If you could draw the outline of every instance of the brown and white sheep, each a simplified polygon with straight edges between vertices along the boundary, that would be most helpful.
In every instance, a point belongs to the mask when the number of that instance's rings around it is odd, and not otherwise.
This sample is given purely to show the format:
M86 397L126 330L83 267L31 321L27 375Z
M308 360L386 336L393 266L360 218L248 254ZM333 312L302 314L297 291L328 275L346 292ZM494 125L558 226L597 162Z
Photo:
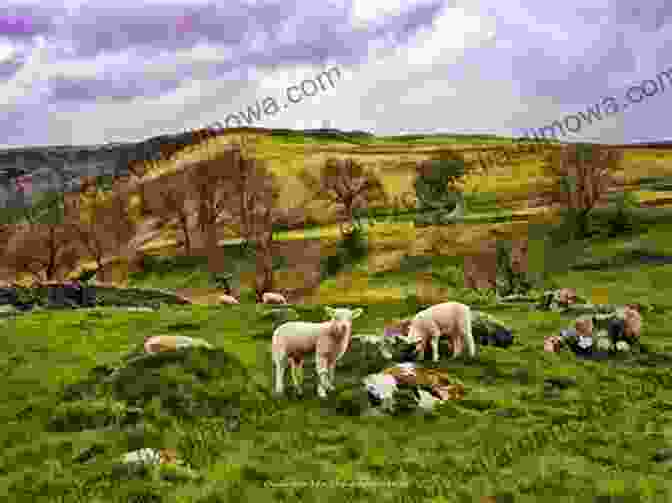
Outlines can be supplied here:
M463 354L465 344L470 357L474 357L476 353L476 347L472 332L472 314L469 306L455 302L447 302L431 306L412 317L407 339L416 343L416 347L419 359L423 359L428 343L431 343L433 360L438 362L439 356L438 348L440 335L444 335L450 338L454 357Z
M287 301L284 296L278 293L270 292L265 292L262 296L262 302L265 304L287 304Z
M234 305L239 304L239 302L235 297L228 295L224 294L219 297L219 303L222 304Z
M319 323L296 321L287 322L281 325L274 331L272 341L272 351L275 374L275 392L281 395L284 391L284 374L289 362L293 384L299 394L301 394L302 379L299 375L303 370L303 365L306 354L314 351L318 378L317 394L321 398L325 398L328 390L333 390L334 372L336 363L348 349L352 336L352 321L360 316L363 312L362 308L353 309L325 307L325 309L331 320Z

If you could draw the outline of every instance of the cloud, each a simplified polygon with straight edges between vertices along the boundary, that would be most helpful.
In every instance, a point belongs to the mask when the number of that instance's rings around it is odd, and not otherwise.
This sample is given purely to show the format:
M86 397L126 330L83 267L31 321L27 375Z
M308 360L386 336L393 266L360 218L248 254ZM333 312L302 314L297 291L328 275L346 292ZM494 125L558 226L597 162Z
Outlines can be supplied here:
M53 21L55 17L65 12L64 8L54 7L43 7L38 4L19 4L10 1L8 5L0 7L0 37L4 37L12 40L27 40L39 35L48 33L53 28Z
M621 97L628 85L653 78L668 65L665 58L672 46L672 4L663 0L651 0L637 9L615 0L602 0L541 3L530 0L351 0L344 2L315 2L307 0L228 0L224 2L160 0L104 2L67 0L59 7L13 0L0 9L0 112L0 137L9 144L86 143L132 140L204 126L246 109L270 95L282 104L286 88L336 65L345 76L332 89L292 105L273 116L265 115L256 125L271 127L319 127L324 119L343 129L367 129L383 135L408 131L483 132L518 135L524 128L541 127L609 96ZM635 137L664 135L663 113L672 93L666 90L619 115L583 128L579 137L619 142Z

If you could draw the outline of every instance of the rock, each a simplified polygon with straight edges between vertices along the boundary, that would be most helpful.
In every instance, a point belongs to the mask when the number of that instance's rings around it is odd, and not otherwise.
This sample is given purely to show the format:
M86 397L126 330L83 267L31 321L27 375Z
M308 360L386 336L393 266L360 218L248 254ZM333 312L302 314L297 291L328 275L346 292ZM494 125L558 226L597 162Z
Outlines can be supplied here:
M672 461L672 448L662 448L657 450L655 454L653 456L653 460L657 462L665 462Z
M0 316L10 316L15 314L19 311L18 310L15 306L11 305L0 305Z
M9 287L0 288L0 304L16 304L18 300L18 296L15 288Z
M577 386L577 380L571 377L552 377L544 379L544 383L545 387L548 383L551 386L557 387L561 389L565 389L571 386Z
M495 410L494 414L500 417L513 417L516 415L516 411L512 409L509 409L505 408L503 409L499 409Z
M547 399L552 399L559 398L561 395L561 391L556 387L552 387L544 389L544 398Z
M491 385L495 383L496 379L494 376L490 375L486 375L481 378L481 383L485 385Z

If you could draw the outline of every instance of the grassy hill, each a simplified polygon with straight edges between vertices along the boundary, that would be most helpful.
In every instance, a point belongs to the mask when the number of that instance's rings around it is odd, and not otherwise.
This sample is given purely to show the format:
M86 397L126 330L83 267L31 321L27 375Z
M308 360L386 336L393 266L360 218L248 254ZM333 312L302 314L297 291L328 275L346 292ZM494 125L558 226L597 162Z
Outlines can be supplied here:
M593 501L596 496L621 496L626 501L663 501L672 497L671 465L653 458L662 448L671 446L672 395L669 390L672 343L666 328L672 320L670 311L645 314L644 340L649 351L637 361L593 362L577 360L573 355L543 353L543 339L572 321L556 313L532 313L522 306L482 306L514 329L517 342L508 349L481 347L477 361L442 360L439 366L466 384L465 400L447 403L434 417L361 417L357 382L368 373L384 368L385 363L355 343L336 371L337 393L324 404L315 399L312 358L306 363L306 399L275 401L267 395L271 384L270 339L273 323L262 319L253 303L236 306L203 306L173 307L148 314L108 309L35 313L2 322L3 368L0 491L18 501L106 501L207 502L240 499L322 501L465 501L484 496L515 495L514 501L535 501L553 495L567 501ZM105 368L117 366L124 355L141 345L144 335L175 333L203 337L221 350L212 355L191 357L148 367L138 366L133 374L134 388L125 383L109 388L99 382ZM593 285L608 286L613 303L628 299L665 301L661 287L672 279L671 266L629 268L626 274L610 270L556 277L589 294ZM199 482L119 478L112 466L117 457L131 448L172 446L203 478ZM379 332L386 321L411 314L419 307L400 300L374 298L361 289L349 305L365 307L365 315L355 323L354 334ZM413 283L418 270L389 271L392 284ZM301 319L322 320L320 306L297 306ZM97 452L89 464L75 461L86 452ZM550 385L553 378L569 378L567 388ZM430 270L438 272L451 264L435 262ZM214 415L206 413L208 405L222 411ZM239 426L230 426L234 410ZM601 247L617 248L615 242Z
M445 253L457 255L478 247L478 240L495 229L506 235L525 237L528 223L551 221L551 213L545 208L530 208L530 202L538 192L547 187L550 182L542 173L544 155L540 152L519 152L519 146L511 139L501 138L440 135L390 137L380 138L368 136L339 134L348 141L326 135L313 135L292 131L245 128L240 130L228 130L214 137L173 153L169 158L147 165L147 173L141 182L149 194L158 187L159 180L188 166L190 162L210 156L245 136L254 146L248 154L268 162L272 170L283 179L280 204L291 207L299 205L306 199L305 189L296 176L304 166L315 171L330 157L352 158L377 171L391 200L411 191L414 175L413 164L447 149L461 151L467 161L469 172L465 180L465 190L468 209L464 224L442 233L451 235L453 244L445 247ZM616 174L617 184L634 192L642 204L672 203L667 196L672 173L671 152L634 148L625 152L622 171ZM386 261L395 242L404 242L404 252L411 254L423 253L432 235L437 231L433 228L414 228L411 223L414 215L403 215L391 221L383 217L370 227L371 261ZM313 238L321 238L326 250L333 246L338 236L338 227L328 223L330 215L316 205L307 205L308 213L323 225L303 231L282 232L277 236L280 241ZM141 249L149 253L167 256L178 254L175 231L166 230L147 240ZM479 151L491 156L493 145L502 145L511 151L508 157L499 155L484 174L478 161ZM222 247L237 237L222 227ZM302 267L302 256L292 257L294 266ZM242 283L251 284L247 276ZM470 235L472 227L479 230ZM358 143L349 142L354 138Z

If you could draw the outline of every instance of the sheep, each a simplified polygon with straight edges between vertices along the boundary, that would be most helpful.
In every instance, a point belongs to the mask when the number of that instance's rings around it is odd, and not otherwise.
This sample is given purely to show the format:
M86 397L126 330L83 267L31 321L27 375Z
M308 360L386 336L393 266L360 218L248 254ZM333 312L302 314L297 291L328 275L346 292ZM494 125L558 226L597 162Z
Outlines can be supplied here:
M565 305L574 304L577 302L577 291L573 288L563 288L559 290L558 299L560 303Z
M170 351L174 351L191 347L204 347L208 349L213 349L212 345L206 341L200 338L194 338L186 336L174 335L159 335L155 336L150 336L145 339L144 344L145 352L150 354Z
M235 297L228 295L224 294L226 295L221 295L219 298L219 303L222 304L234 305L239 304L239 302Z
M408 336L409 340L416 342L416 349L419 359L424 359L424 354L428 343L431 342L433 361L438 361L439 357L438 346L439 338L443 333L450 338L454 357L463 353L465 344L470 357L476 357L476 347L472 332L472 314L469 306L455 302L447 302L431 306L418 313L412 318Z
M627 304L623 310L624 326L624 332L626 336L635 339L639 339L641 333L642 321L639 306L634 304Z
M284 296L278 293L269 292L265 292L262 296L262 302L265 304L287 304L287 301Z
M272 340L272 352L275 371L275 392L281 395L284 391L284 374L289 362L293 384L298 394L302 394L299 372L302 374L305 355L314 350L318 380L317 393L320 398L325 398L327 390L333 390L334 371L336 362L342 357L349 347L352 334L352 321L360 316L363 312L362 307L352 310L345 308L333 308L326 306L325 310L331 319L320 323L293 321L284 323L274 330Z

